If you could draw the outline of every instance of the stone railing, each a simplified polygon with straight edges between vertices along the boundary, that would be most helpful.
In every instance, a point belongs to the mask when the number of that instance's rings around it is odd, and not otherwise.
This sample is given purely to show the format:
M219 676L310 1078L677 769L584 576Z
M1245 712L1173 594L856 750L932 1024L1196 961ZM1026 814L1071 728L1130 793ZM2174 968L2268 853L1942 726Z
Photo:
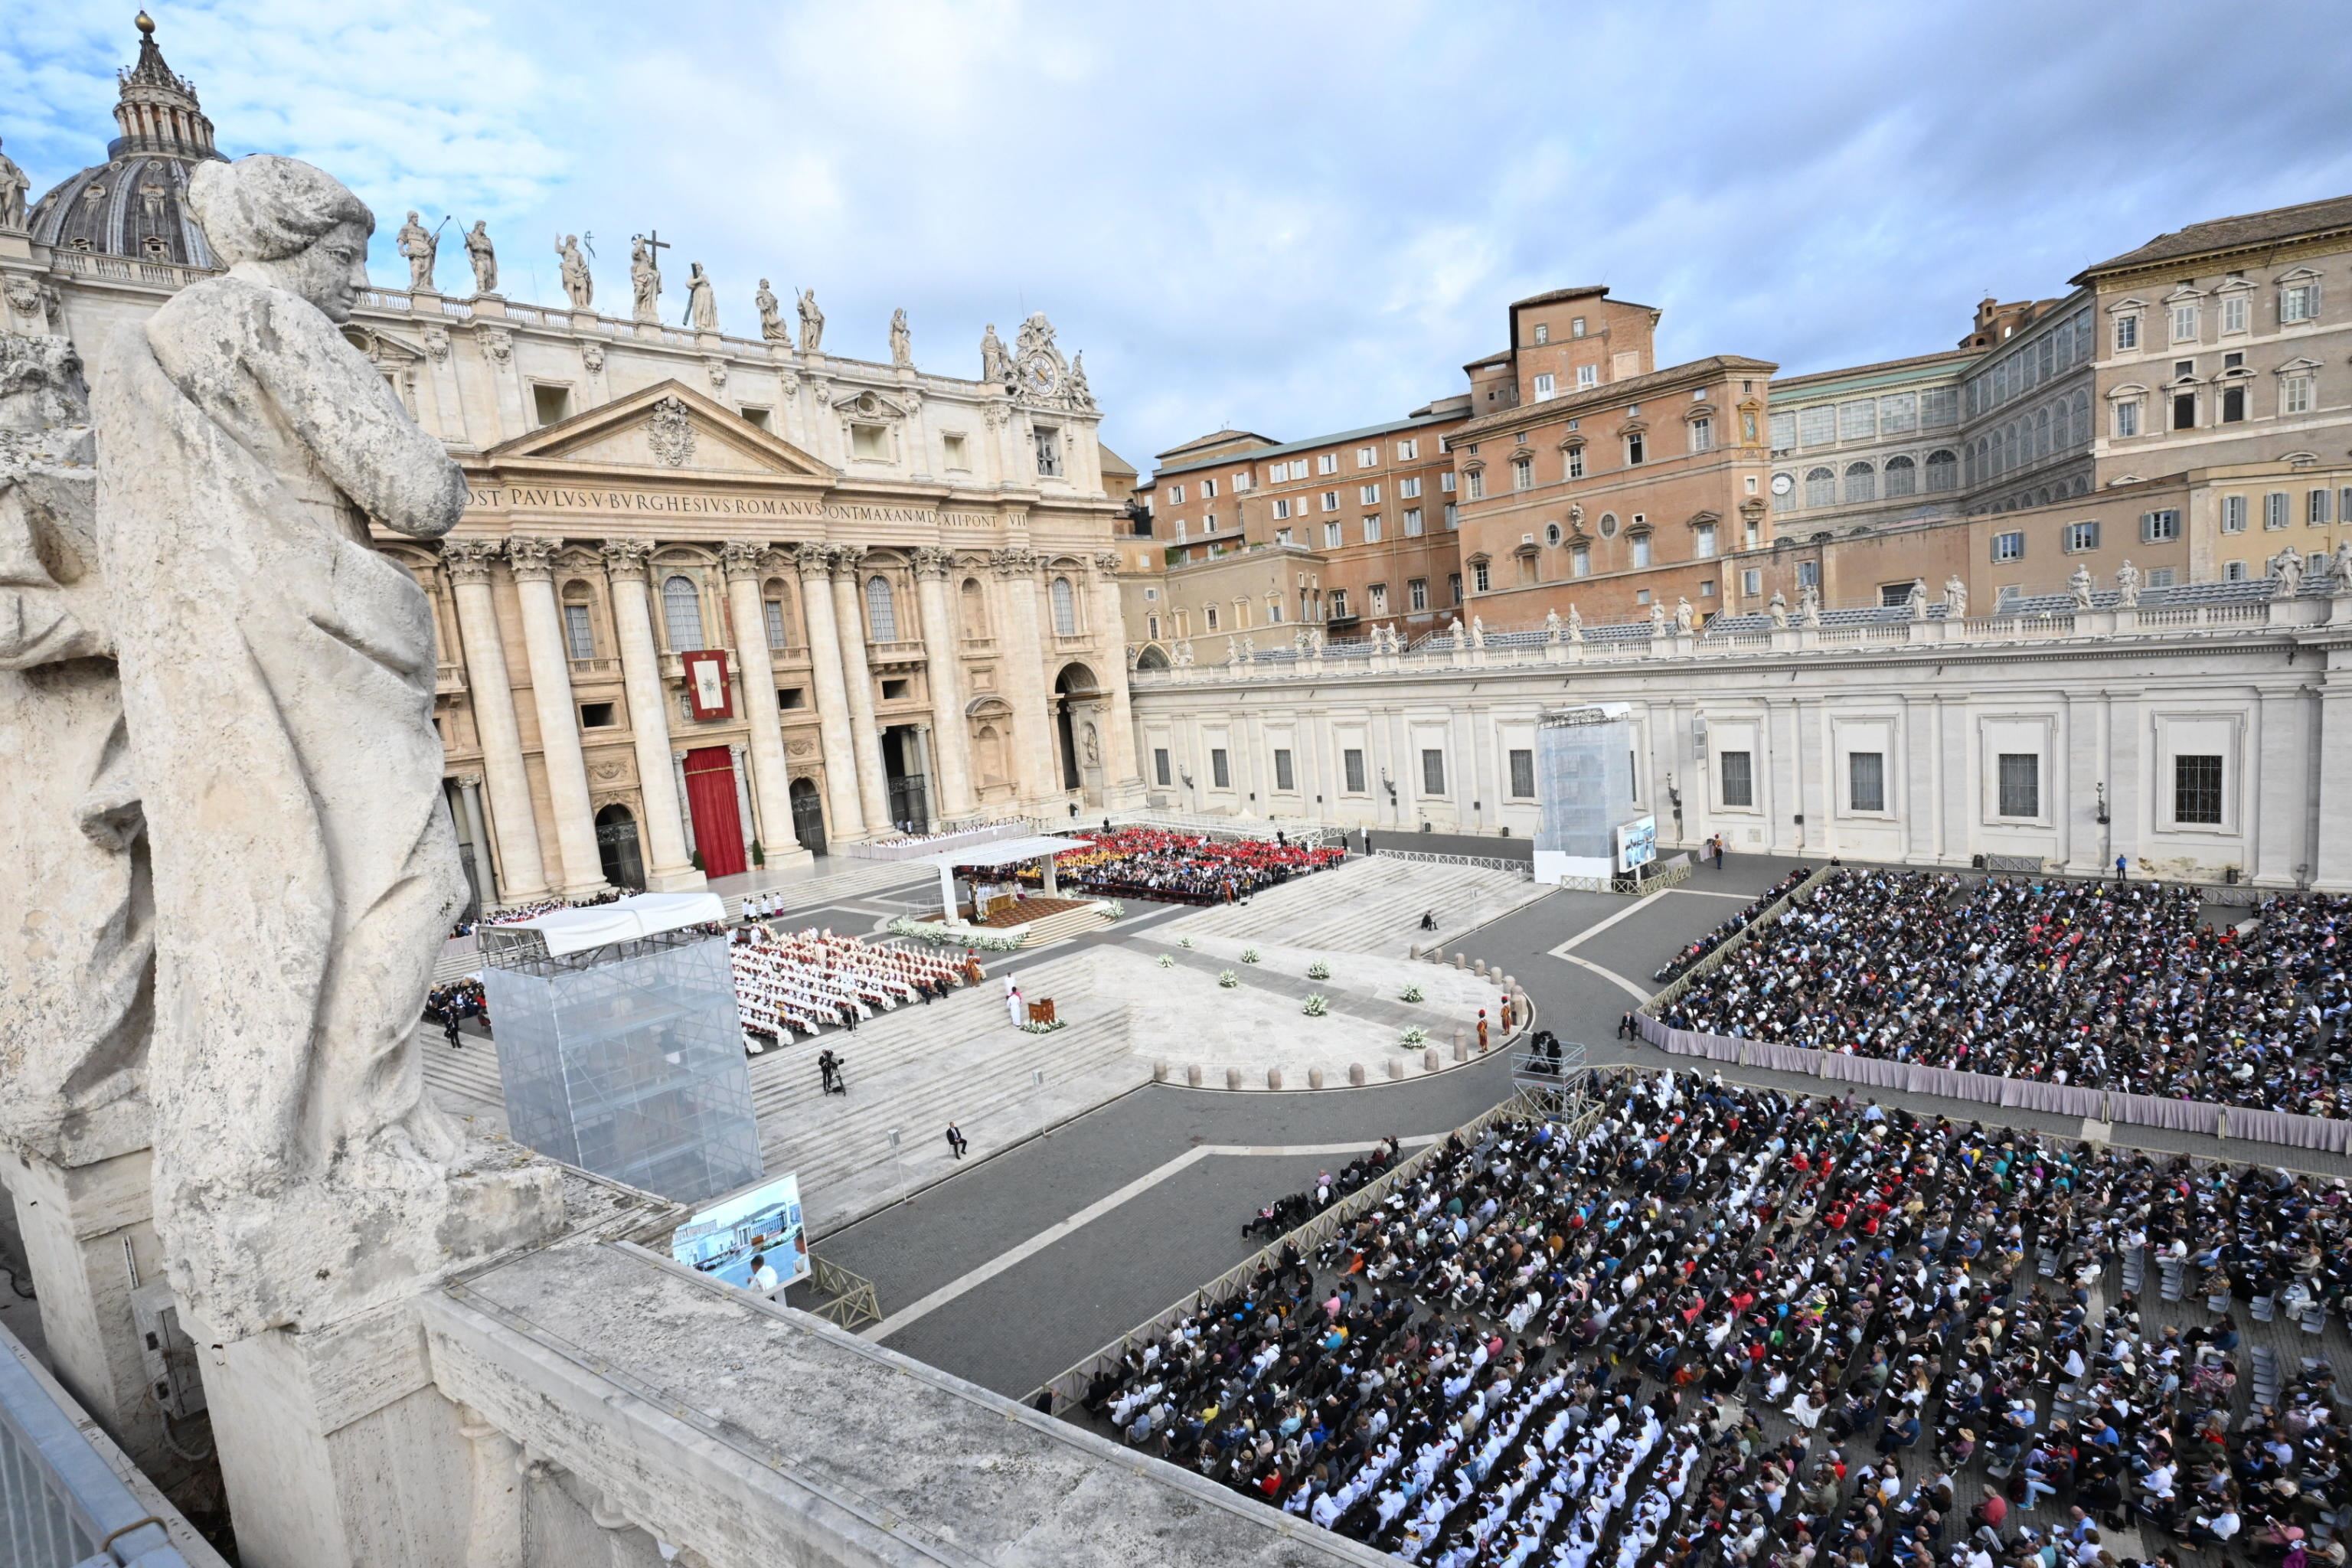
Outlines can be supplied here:
M125 282L175 290L215 274L209 269L152 260L62 250L52 253L53 268L68 275L108 282Z
M1484 647L1467 644L1449 634L1433 634L1398 652L1301 654L1286 647L1261 651L1251 659L1129 672L1129 684L1138 690L1181 685L1301 679L1328 679L1553 668L1654 666L1828 651L1881 654L1900 649L1980 648L2190 636L2237 635L2257 628L2352 627L2352 594L2222 603L2099 609L2055 615L2003 613L1961 618L1865 623L1718 633L1665 631L1653 636L1642 621L1586 627L1580 640L1562 629L1555 639L1542 630L1486 633Z

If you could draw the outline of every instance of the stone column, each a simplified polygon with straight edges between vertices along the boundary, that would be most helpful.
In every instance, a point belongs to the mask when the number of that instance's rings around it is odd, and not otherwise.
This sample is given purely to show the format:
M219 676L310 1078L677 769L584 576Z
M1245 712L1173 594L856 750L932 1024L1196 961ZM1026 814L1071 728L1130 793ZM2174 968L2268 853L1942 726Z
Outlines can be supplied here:
M1107 550L1095 556L1096 577L1095 640L1103 652L1105 693L1104 802L1106 808L1129 807L1139 803L1141 792L1128 681L1123 622L1118 574L1121 558L1116 550Z
M866 658L858 567L865 552L859 546L836 546L832 552L831 568L836 633L843 669L856 779L865 818L871 831L882 831L891 822L875 711L873 682Z
M846 694L845 690L829 575L830 546L805 542L795 548L794 560L802 588L803 617L810 646L812 680L817 710L829 816L829 836L837 842L866 837L866 820L860 803Z
M475 857L477 872L482 885L484 904L488 907L499 902L498 881L486 827L481 798L482 778L479 773L457 774L470 845Z
M684 750L674 748L670 752L676 797L679 803L678 823L689 858L699 851L688 801L688 784L684 765L687 757Z
M991 565L1003 584L1005 605L999 668L1005 672L1008 700L1014 711L1014 733L1012 740L1017 793L1022 805L1032 805L1062 794L1055 734L1046 694L1043 661L1045 657L1037 601L1038 555L1018 547L995 551Z
M518 586L524 636L562 865L561 891L569 898L594 894L604 887L569 672L569 657L551 581L552 565L560 541L513 535L506 542L506 553Z
M647 564L654 544L644 540L615 540L602 545L611 582L616 634L630 717L638 780L645 808L644 828L650 864L646 868L648 890L662 891L696 889L705 885L704 874L693 868L680 825L681 797L673 772L666 700L647 598Z
M741 542L726 544L721 552L734 637L738 691L748 724L751 797L757 801L756 822L764 858L770 868L808 869L814 859L792 837L788 769L776 699L776 684L768 640L760 579L773 563L763 547ZM739 755L739 785L742 778L741 759ZM747 832L753 818L747 813Z
M934 753L938 773L939 816L950 820L975 815L979 805L972 784L959 635L949 584L951 553L943 548L927 547L914 551L919 605L933 715Z
M747 867L751 865L751 847L761 834L761 822L752 806L747 763L747 746L740 742L729 745L731 768L735 782L741 843Z
M529 780L524 766L511 690L491 595L488 574L499 547L491 542L466 540L444 542L441 553L452 581L466 661L472 714L479 741L497 833L502 901L518 904L546 897L550 890L543 868Z

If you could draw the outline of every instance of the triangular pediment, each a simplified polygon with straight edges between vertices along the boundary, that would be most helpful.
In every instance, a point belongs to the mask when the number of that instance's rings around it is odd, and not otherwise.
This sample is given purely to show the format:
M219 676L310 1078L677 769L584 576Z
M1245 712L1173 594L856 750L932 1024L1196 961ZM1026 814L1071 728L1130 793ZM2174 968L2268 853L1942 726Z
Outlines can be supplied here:
M634 468L662 472L835 479L835 470L797 447L750 423L736 412L672 378L494 447L485 456L489 461L575 464L584 468Z

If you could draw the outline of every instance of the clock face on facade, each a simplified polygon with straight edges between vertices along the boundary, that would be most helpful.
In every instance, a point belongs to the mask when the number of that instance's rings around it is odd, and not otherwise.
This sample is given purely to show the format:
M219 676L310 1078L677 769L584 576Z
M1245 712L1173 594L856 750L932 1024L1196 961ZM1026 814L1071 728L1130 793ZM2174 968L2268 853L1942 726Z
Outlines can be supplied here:
M1040 397L1050 395L1056 388L1059 379L1058 370L1050 358L1043 353L1032 353L1021 365L1019 374L1022 384L1031 395Z
M1775 475L1771 481L1771 490L1777 495L1785 495L1794 488L1792 476L1783 473Z

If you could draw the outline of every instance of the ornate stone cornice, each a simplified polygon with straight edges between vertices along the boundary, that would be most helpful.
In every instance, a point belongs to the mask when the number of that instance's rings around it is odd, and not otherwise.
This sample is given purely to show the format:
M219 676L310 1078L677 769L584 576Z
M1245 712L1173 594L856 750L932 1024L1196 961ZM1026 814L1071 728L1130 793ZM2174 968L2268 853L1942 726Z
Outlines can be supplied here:
M485 584L488 582L493 565L501 552L500 543L494 540L444 540L440 548L441 559L453 582L459 584Z
M526 581L547 581L551 579L555 559L562 548L562 541L524 535L511 535L504 542L505 553L516 578Z
M936 546L919 546L912 552L913 567L917 577L944 580L950 575L954 555L950 550Z
M458 773L451 775L451 782L456 784L462 789L480 787L485 780L483 774L478 771Z
M792 550L792 557L796 569L803 577L823 576L827 571L832 547L822 542L805 542L794 545Z
M616 580L643 581L647 575L649 558L655 547L654 542L641 539L617 539L604 541L599 547L609 574Z
M1115 577L1120 567L1122 558L1116 550L1104 550L1094 556L1094 564L1103 574Z
M766 569L770 552L764 544L739 541L724 543L720 550L722 569L728 581L756 580Z
M1006 547L992 552L989 558L992 569L999 578L1011 579L1035 574L1040 567L1041 558L1036 552L1023 547Z

